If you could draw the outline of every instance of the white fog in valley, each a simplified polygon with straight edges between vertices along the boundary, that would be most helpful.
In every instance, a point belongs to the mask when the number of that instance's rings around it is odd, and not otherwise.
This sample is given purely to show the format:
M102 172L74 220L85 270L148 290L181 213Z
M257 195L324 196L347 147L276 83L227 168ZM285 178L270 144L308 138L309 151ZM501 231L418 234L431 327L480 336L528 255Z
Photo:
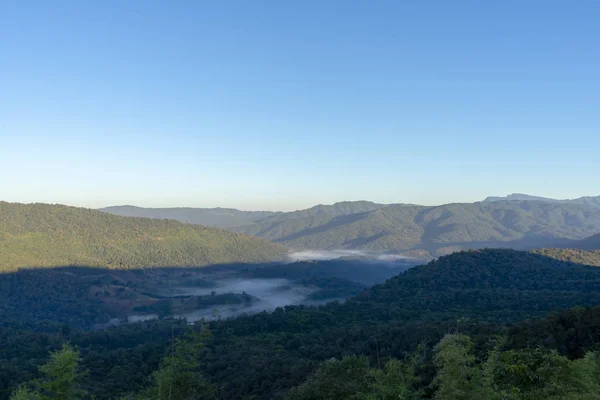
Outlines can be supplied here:
M395 254L385 254L355 250L304 250L290 253L286 263L250 267L229 271L214 271L207 269L192 278L174 281L167 279L163 280L161 285L155 288L155 293L163 298L179 299L184 298L205 298L214 299L216 304L205 305L183 312L174 311L170 316L178 318L184 318L191 322L203 319L209 320L228 318L267 311L272 311L279 307L302 304L312 306L325 304L334 301L343 301L352 294L368 288L374 284L382 282L416 265L417 261L408 257ZM155 313L149 312L144 314L136 313L127 317L127 322L136 322L160 317ZM228 303L229 299L223 298L223 303L218 303L220 296L225 296L230 294L237 295L234 304ZM344 294L329 290L331 285L336 288L346 287ZM199 278L204 282L201 286L193 283Z

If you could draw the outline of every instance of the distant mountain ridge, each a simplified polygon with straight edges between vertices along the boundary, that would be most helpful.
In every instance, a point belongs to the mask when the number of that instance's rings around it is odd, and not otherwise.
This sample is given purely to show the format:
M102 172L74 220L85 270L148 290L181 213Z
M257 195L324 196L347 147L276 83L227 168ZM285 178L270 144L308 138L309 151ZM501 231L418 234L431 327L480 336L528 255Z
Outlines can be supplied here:
M600 196L589 196L573 199L563 199L565 200L528 195L529 194L514 193L507 196L500 197L496 197L492 196L485 199L484 202L509 201L536 201L554 203L572 204L576 204L588 206L593 207L600 207Z
M600 232L600 207L595 206L596 202L600 203L600 196L563 201L519 194L515 194L504 198L489 198L482 202L449 204L438 206L426 206L407 204L380 204L366 201L342 202L331 205L320 205L304 210L268 214L262 219L258 213L243 217L247 224L228 224L227 229L263 238L297 250L308 249L334 250L341 249L357 249L384 252L404 252L425 257L443 255L460 249L491 247L510 247L520 249L527 249L539 247L567 247L572 242L586 238ZM210 209L213 218L219 215ZM135 209L140 213L148 209ZM144 216L151 216L151 211Z
M129 218L112 215L89 209L47 204L25 204L0 202L0 272L26 267L43 267L75 265L120 268L171 267L202 266L212 264L274 261L280 259L285 251L281 245L270 243L262 239L228 231L196 225L185 224L175 221L144 218Z
M572 243L571 247L578 249L587 250L595 250L600 251L600 234L595 235L582 240Z
M281 212L261 211L241 211L236 209L226 208L192 208L188 207L166 208L145 208L128 205L114 206L99 209L99 211L126 217L141 217L159 219L169 219L187 223L209 226L220 228L228 228L246 225L262 219L279 214Z
M297 249L360 249L378 251L424 251L436 256L463 249L489 247L510 247L521 249L540 247L561 247L571 240L583 239L600 231L600 209L577 204L562 204L534 201L496 201L492 202L453 204L434 207L411 205L390 205L373 210L346 215L312 215L301 217L281 215L276 218L270 218L235 230L261 237Z

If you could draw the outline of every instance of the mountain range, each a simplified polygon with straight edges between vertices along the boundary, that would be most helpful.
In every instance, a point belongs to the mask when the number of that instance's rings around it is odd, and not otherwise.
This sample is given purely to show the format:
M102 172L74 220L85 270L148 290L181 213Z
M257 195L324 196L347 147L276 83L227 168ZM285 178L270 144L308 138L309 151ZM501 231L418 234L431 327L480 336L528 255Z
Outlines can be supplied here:
M126 217L141 217L159 219L169 219L187 223L209 226L220 228L228 228L247 225L281 213L266 211L241 211L236 209L226 208L191 208L187 207L167 208L145 208L128 205L102 208L100 211Z
M230 215L239 216L234 220L227 218L220 221L218 215L222 209L196 209L196 214L226 229L260 237L293 249L356 249L383 252L402 252L418 256L436 256L463 249L489 247L510 247L520 249L539 247L562 247L600 232L600 196L568 200L558 200L518 194L514 194L503 198L491 197L481 202L448 204L439 206L426 206L407 204L379 204L365 201L336 203L332 205L320 205L304 210L266 214L258 214L233 210ZM191 220L177 217L178 209L149 209L135 208L137 216L174 218L187 222ZM130 207L111 207L102 211L126 215Z
M571 204L576 204L589 206L594 207L600 207L600 196L589 196L573 199L565 199L561 200L557 199L542 197L525 194L518 193L514 193L507 196L500 197L496 197L492 196L485 199L484 202L505 201L537 201L554 203Z
M262 239L228 231L169 220L160 220L145 218L129 218L112 215L94 210L58 205L38 204L0 203L0 272L25 267L42 267L75 265L126 268L181 266L201 266L212 264L271 261L279 259L285 250L282 246Z

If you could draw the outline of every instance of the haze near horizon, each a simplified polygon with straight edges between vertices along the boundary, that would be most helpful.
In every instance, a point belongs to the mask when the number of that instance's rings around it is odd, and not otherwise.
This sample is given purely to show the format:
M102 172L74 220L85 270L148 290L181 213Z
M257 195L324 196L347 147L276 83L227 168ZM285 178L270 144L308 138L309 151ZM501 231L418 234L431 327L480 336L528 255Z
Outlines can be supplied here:
M96 5L72 1L29 1L1 5L0 51L4 56L0 68L0 169L0 201L59 203L90 207L130 204L146 207L229 207L247 210L293 210L348 200L434 205L455 202L470 202L517 192L563 199L597 194L590 186L600 168L597 152L600 147L600 93L599 4L586 0L573 5L555 1L508 2L488 4L463 1L435 4L385 2L321 2L283 3L274 1L209 3L181 2L177 4L109 1Z

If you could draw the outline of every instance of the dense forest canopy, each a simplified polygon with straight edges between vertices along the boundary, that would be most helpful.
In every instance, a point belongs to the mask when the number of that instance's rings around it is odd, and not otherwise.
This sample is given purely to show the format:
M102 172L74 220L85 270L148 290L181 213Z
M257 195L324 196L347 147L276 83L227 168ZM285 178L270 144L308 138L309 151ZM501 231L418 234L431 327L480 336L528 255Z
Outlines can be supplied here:
M496 201L478 203L450 204L433 207L400 204L381 207L371 211L343 214L338 214L335 205L327 212L308 215L293 213L274 216L237 230L283 244L291 248L328 249L351 248L378 251L398 251L427 252L435 256L463 249L489 247L508 247L524 249L539 247L565 246L572 240L582 239L600 232L600 208L581 204L540 202L536 201Z
M186 222L211 221L210 225L215 225L257 236L282 244L294 249L358 249L382 252L391 251L402 251L417 255L438 256L462 249L491 247L528 248L567 246L578 247L576 241L600 232L600 197L587 197L571 200L557 200L525 195L512 195L507 197L489 198L479 203L449 204L431 207L407 204L380 204L364 201L342 202L331 205L320 205L304 210L274 213L247 212L227 209L149 209L127 206L106 208L102 211L123 215L143 216L154 218L170 218Z
M597 348L600 310L589 308L578 308L540 320L545 314L577 306L594 306L600 303L600 269L546 257L539 254L509 250L482 250L456 253L407 271L342 303L332 303L322 307L288 306L271 312L198 324L212 333L204 341L194 371L206 380L221 399L269 398L286 395L290 389L308 382L324 361L333 358L343 361L345 357L359 357L361 368L369 368L368 394L376 374L385 373L387 362L404 359L423 345L429 355L414 374L424 397L436 394L436 376L440 370L433 357L435 344L447 333L463 333L471 336L473 353L478 360L486 360L495 345L493 339L498 333L507 337L502 352L536 346L558 350L557 356L548 354L530 356L580 358ZM59 349L61 342L67 340L80 349L82 366L91 375L82 388L100 398L113 398L146 389L150 381L147 377L161 365L161 360L170 347L170 337L182 335L186 325L181 321L165 319L138 323L89 333L73 329L68 325L54 327L54 333L33 332L25 327L2 328L1 352L3 396L7 396L16 385L39 376L37 369L45 360L49 351ZM473 373L480 374L480 363L471 365ZM507 362L518 356L510 355Z
M88 209L46 204L24 204L0 202L0 271L14 270L18 268L75 265L98 266L116 268L130 268L192 266L239 262L262 262L276 260L282 257L284 250L282 246L245 235L197 225L184 224L176 221L141 218L126 218Z

